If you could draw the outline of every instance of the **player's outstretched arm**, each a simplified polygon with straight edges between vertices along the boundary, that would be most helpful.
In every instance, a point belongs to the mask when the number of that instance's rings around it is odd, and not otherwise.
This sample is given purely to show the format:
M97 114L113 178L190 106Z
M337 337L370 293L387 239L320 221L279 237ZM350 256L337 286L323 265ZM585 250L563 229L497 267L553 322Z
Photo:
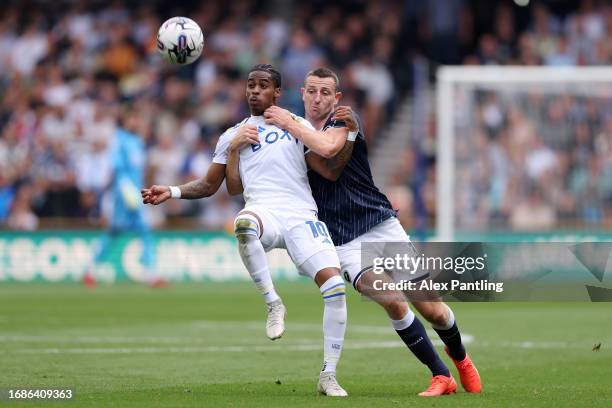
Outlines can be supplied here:
M354 144L353 140L347 140L343 147L337 155L331 158L327 159L315 153L311 152L306 155L306 161L311 169L330 181L337 181L352 155ZM343 121L350 132L359 132L358 124L354 116L350 107L346 106L339 106L333 115L332 120Z
M212 163L209 167L206 175L200 179L194 180L185 184L178 186L180 193L180 198L185 199L197 199L211 196L217 192L225 176L225 169L226 165L217 163ZM170 186L153 185L152 187L141 190L141 194L144 204L158 205L166 201L172 197Z
M330 158L336 155L342 148L346 142L348 131L346 128L332 128L325 132L317 131L301 122L297 117L286 110L277 106L271 106L265 110L264 115L266 123L272 124L288 131L295 137L311 150L325 158Z

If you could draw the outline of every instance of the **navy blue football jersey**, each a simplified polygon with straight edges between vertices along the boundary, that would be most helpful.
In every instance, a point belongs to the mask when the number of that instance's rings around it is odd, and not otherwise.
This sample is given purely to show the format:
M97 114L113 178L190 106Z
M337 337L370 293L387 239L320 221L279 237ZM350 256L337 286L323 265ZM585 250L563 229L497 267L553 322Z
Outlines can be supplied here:
M311 169L308 173L312 193L318 208L318 218L326 223L333 241L336 246L342 245L351 241L386 220L397 215L388 199L374 184L368 159L367 146L362 131L363 127L359 118L356 114L360 131L354 143L352 155L338 180L334 182L326 179ZM333 127L346 127L342 121L332 121L330 117L324 126L323 130Z

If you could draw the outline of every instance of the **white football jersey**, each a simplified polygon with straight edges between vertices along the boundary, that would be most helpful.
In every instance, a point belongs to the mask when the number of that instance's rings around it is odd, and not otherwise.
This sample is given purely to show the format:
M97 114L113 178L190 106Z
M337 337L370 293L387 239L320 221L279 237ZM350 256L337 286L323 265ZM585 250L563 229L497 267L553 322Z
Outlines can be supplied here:
M257 125L259 137L259 144L243 148L240 153L240 174L244 190L243 195L247 206L260 205L267 208L290 211L295 210L307 210L318 211L312 195L308 180L304 145L290 133L275 126L266 124L262 116L251 116L222 134L217 144L213 158L214 163L227 164L228 148L230 142L236 134L239 127L244 124ZM296 116L296 119L309 128L314 129L307 120Z

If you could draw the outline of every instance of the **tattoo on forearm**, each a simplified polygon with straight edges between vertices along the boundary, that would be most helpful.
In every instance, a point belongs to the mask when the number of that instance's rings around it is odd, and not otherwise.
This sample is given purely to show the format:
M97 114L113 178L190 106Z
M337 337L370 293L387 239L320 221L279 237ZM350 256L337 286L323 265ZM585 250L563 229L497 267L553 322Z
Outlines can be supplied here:
M354 142L347 141L343 147L337 155L331 158L326 161L328 169L332 171L341 171L346 165L350 159L353 150Z
M203 179L198 179L187 183L180 186L181 192L181 198L186 199L197 199L206 197L210 195L208 191L208 186Z

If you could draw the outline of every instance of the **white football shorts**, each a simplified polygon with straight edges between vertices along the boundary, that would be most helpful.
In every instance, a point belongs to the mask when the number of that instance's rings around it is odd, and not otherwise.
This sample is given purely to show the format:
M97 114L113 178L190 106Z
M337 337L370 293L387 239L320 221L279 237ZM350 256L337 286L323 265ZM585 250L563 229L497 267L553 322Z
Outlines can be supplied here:
M247 206L241 212L248 212L256 215L260 224L260 240L266 252L276 248L285 248L301 275L307 276L313 279L320 270L330 267L340 269L339 259L325 223L319 220L312 210L296 210L290 213L269 210L261 206Z
M375 252L369 255L365 258L371 259L378 256L388 256L385 252L385 243L390 242L403 242L410 243L410 239L396 217L391 217L371 229L367 232L347 243L336 248L340 261L342 274L347 282L350 282L356 289L356 284L364 272L371 269L373 265L362 265L362 243L380 243L380 245L368 245L368 250ZM418 271L409 279L412 281L419 281L430 275L426 272Z

